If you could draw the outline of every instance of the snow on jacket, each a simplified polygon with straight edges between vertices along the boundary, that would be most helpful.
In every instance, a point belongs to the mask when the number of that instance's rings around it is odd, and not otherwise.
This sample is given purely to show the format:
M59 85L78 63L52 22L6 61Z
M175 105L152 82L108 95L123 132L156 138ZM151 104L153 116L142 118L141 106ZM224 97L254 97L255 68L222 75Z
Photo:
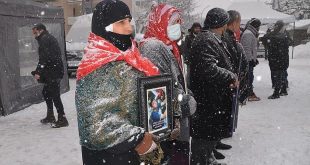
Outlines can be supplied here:
M240 100L242 103L246 97L247 99L248 91L248 71L249 65L245 55L245 53L241 44L237 41L237 37L235 33L232 31L230 30L228 28L224 34L224 36L223 40L226 44L231 56L230 57L232 64L234 68L234 73L239 75L240 86L239 87L240 91L239 92ZM239 69L240 66L240 71Z
M228 132L230 132L230 127L228 127L230 119L230 116L225 114L231 111L232 101L232 93L229 85L235 81L236 77L234 73L234 69L230 61L227 48L225 48L221 37L209 31L202 31L194 40L192 44L192 52L194 57L191 67L191 85L197 104L197 109L192 118L192 137L213 140L217 140L220 138L226 137Z
M278 70L286 70L289 66L289 47L292 43L292 41L286 31L282 32L272 32L268 34L267 34L263 37L266 42L268 49L268 59L271 70L277 71Z
M178 94L185 94L184 86L184 82L183 75L173 54L170 48L162 42L154 38L150 38L145 40L144 41L140 48L141 54L146 57L152 61L152 63L156 64L159 69L161 74L171 74L173 78L174 83L173 81L174 86L173 91L173 98L177 98ZM182 112L182 114L180 122L181 129L181 133L178 139L179 140L184 141L188 141L189 137L189 122L188 117L191 115L195 113L195 102L194 97L190 96L190 106L188 106L192 108L181 108L178 110Z
M62 79L62 78L64 74L64 69L61 54L61 52L57 39L53 36L47 31L44 31L36 38L38 42L39 46L39 61L35 72L40 75L40 79L39 82L46 83L50 82L53 80L58 79Z
M241 37L241 43L243 47L248 61L256 61L257 59L257 51L258 41L257 36L258 38L258 32L253 26L249 25L247 25L247 27L245 31L243 33Z
M180 14L180 11L176 8L172 6L165 4L160 4L152 10L152 11L149 15L149 20L146 29L146 33L142 42L140 50L141 50L141 54L151 60L159 69L162 74L171 74L173 78L174 83L173 94L173 98L177 98L179 94L185 94L185 90L184 79L182 71L182 63L180 55L178 46L176 41L171 41L168 36L167 32L167 28L170 20L173 14L178 13ZM196 102L191 95L188 99L186 105L180 106L178 111L181 111L182 113L180 121L180 125L181 133L178 140L183 141L189 141L189 122L188 117L194 113L196 109Z
M79 66L77 73L76 104L79 132L81 145L92 150L106 150L112 153L124 153L136 147L142 139L144 134L144 129L139 126L137 80L138 77L158 75L159 71L148 59L141 57L139 52L133 42L133 47L123 52L104 39L91 33L89 37L89 43L85 50L85 54Z

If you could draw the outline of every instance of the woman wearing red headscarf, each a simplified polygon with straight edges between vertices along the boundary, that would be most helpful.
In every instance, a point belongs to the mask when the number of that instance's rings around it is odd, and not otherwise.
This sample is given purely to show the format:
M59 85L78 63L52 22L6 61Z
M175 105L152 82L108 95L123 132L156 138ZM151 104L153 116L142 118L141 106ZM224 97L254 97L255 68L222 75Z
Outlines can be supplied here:
M180 112L180 135L175 137L174 146L171 142L163 143L160 145L164 148L165 155L169 164L187 165L189 162L188 157L189 125L188 117L194 113L196 104L194 98L190 95L186 94L184 79L182 72L183 67L181 58L177 43L177 42L181 37L181 26L182 20L180 11L175 7L165 4L160 4L159 6L154 6L148 18L148 23L146 28L146 32L140 46L140 49L142 56L146 57L159 68L160 74L171 74L173 78L174 89L173 90L173 98L183 98L178 100L180 103L179 109L175 110ZM168 149L174 149L172 151Z
M102 0L95 8L92 19L92 31L89 36L87 45L84 56L79 66L77 73L77 77L76 98L75 97L80 139L82 150L83 165L111 165L140 164L140 157L147 155L160 150L155 143L156 137L143 129L139 124L139 114L137 84L138 77L142 77L159 75L159 70L151 61L141 55L131 38L132 28L130 24L131 16L128 6L123 2L119 0Z

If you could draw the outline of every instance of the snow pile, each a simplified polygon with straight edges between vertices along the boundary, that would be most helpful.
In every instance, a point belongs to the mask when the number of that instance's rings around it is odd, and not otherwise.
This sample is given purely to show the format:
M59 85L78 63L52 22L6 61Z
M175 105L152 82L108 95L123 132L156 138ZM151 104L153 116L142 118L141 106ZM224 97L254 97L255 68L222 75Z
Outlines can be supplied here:
M296 58L300 59L305 58L310 58L310 53L309 55L310 49L310 42L307 43L303 45L299 45L294 48L294 59ZM292 51L292 49L289 50Z

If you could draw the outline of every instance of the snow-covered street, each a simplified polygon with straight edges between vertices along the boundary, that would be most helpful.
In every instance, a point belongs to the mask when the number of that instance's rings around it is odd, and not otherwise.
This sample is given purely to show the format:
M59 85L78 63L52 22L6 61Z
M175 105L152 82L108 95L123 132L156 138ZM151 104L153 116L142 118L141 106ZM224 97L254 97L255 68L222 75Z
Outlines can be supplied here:
M232 139L223 140L234 147L230 150L221 152L225 154L226 159L222 161L232 165L310 165L310 59L310 46L309 42L307 46L303 45L296 48L295 58L290 61L289 76L289 95L276 100L268 100L267 97L272 94L269 66L267 61L260 59L260 64L256 68L255 73L256 79L254 83L255 87L254 91L263 100L259 102L248 102L247 105L240 108L238 128ZM69 120L69 127L57 129L52 129L47 125L43 125L38 121L45 116L46 111L46 107L45 103L33 105L21 111L5 117L0 117L0 165L75 165L82 164L78 133L74 98L75 86L75 79L70 79L70 91L62 95L66 114Z

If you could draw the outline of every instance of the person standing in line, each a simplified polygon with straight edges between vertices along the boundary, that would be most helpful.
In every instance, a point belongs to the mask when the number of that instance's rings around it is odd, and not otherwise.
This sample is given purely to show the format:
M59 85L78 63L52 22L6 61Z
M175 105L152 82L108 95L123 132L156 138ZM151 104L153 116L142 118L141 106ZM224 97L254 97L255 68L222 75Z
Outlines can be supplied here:
M247 76L248 64L244 54L243 49L240 43L237 41L236 34L240 30L241 16L239 12L233 10L229 10L228 13L230 17L230 19L227 25L227 28L224 34L223 40L227 46L227 48L229 52L229 58L233 67L235 75L239 75L239 80L241 81L240 88L241 90L240 94L243 97L240 97L240 102L243 102L245 97L243 95L247 95L244 89L247 85ZM216 150L227 150L231 148L232 146L225 144L220 141L216 144L214 151L213 149L213 152L216 159L223 159L226 157L221 153ZM230 120L229 125L228 123L226 131L227 131L222 138L227 138L232 137L234 128L231 121L235 119L234 118L232 113L232 108L231 111L227 111L225 114L228 116L226 118Z
M245 29L241 36L241 43L244 49L249 65L249 94L248 101L260 101L260 98L256 96L253 89L254 73L254 69L259 63L259 61L257 59L257 49L258 43L259 29L261 25L261 21L260 20L256 18L252 18L247 24Z
M180 107L174 111L180 112L180 136L172 136L172 140L161 143L161 145L165 153L165 158L164 162L174 165L187 165L189 162L188 158L189 156L189 132L190 127L189 120L189 116L195 112L196 103L194 97L186 93L186 88L184 80L184 76L182 70L184 66L181 57L177 43L182 37L181 27L182 19L179 9L170 5L164 4L160 4L154 8L149 15L144 38L140 45L140 49L142 56L146 57L152 61L159 69L161 74L171 74L173 79L174 88L173 89L173 98L175 99L180 96L183 98L180 102Z
M228 14L224 9L218 8L213 8L207 13L203 30L194 40L192 44L192 56L195 56L191 64L191 85L197 104L197 109L191 120L192 124L191 135L193 139L192 142L192 157L191 162L193 165L200 164L205 164L218 165L220 164L213 158L212 153L216 145L229 131L230 115L229 117L225 114L230 112L232 107L232 89L237 87L239 83L230 59L229 51L222 39L228 23L230 19Z
M39 122L44 124L51 123L52 128L56 128L65 127L69 125L65 115L64 108L61 100L60 93L60 82L63 77L64 73L64 68L61 56L61 50L58 44L57 39L48 32L45 25L40 23L34 25L32 29L33 34L38 42L39 46L39 61L36 70L31 72L32 74L38 82L44 84L43 91L42 91L47 107L47 116ZM54 115L53 107L53 103L57 109L58 117L57 122Z
M103 0L96 5L92 19L91 32L88 39L88 44L85 50L84 56L77 70L76 105L80 143L82 147L82 153L83 165L113 165L140 164L144 157L149 157L155 162L160 162L163 156L162 150L156 143L160 137L145 131L140 124L137 83L139 77L146 77L159 75L159 70L149 59L142 57L139 51L131 37L133 30L130 23L132 17L128 6L123 2L119 0ZM159 163L154 164L159 165Z

